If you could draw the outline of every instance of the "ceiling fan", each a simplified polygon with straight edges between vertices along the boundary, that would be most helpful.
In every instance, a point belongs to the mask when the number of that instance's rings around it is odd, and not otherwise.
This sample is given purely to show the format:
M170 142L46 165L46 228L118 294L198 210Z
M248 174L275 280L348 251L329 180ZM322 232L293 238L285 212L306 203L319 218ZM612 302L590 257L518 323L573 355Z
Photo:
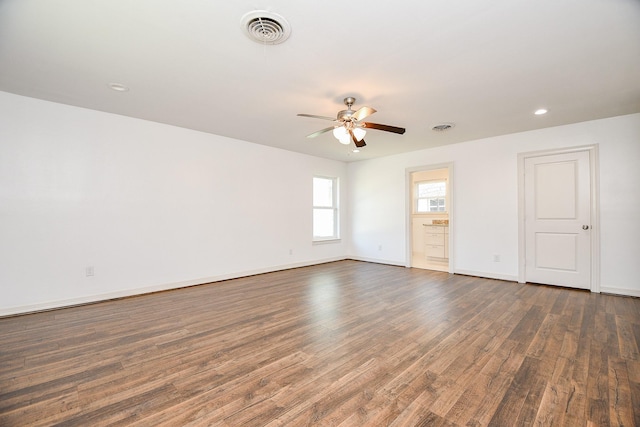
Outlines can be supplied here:
M337 119L329 117L307 114L298 114L298 116L316 118L335 122L336 124L308 135L307 138L314 138L326 132L333 131L334 136L343 144L348 145L352 140L356 147L360 148L366 145L364 138L366 133L365 129L369 129L380 130L400 134L405 134L405 128L369 122L363 122L362 120L376 112L376 110L366 106L354 111L352 107L356 100L352 97L348 97L343 100L348 109L337 112Z

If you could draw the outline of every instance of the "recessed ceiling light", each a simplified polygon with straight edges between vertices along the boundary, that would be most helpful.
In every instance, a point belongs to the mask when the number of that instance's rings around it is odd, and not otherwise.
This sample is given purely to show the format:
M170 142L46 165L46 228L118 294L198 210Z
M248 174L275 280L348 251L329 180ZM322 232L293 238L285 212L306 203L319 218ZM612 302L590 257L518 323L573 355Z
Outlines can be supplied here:
M358 153L361 151L358 149L353 149L352 152L354 153Z
M539 109L534 112L535 115L543 115L547 113L549 111L546 109Z
M119 83L110 83L109 82L108 87L115 91L121 92L125 92L129 91L129 87Z

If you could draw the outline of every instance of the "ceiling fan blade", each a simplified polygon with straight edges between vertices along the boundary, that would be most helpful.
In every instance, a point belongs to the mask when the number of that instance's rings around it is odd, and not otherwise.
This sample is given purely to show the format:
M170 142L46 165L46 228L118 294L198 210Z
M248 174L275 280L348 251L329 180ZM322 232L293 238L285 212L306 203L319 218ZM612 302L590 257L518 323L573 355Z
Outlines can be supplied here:
M327 120L336 121L336 119L331 117L315 115L307 114L297 114L297 116L315 118Z
M355 120L359 121L370 115L374 114L377 110L374 109L370 107L362 107L353 114L352 116Z
M333 125L332 127L325 128L316 132L313 133L307 136L307 138L314 138L322 134L333 130L334 129Z
M404 134L406 130L407 129L403 128L387 125L368 122L363 122L365 123L361 123L361 124L363 128L380 130L399 134Z
M350 133L351 138L354 143L356 147L361 148L365 146L366 144L363 138L359 142L357 139L354 134L352 130L349 130L349 135Z

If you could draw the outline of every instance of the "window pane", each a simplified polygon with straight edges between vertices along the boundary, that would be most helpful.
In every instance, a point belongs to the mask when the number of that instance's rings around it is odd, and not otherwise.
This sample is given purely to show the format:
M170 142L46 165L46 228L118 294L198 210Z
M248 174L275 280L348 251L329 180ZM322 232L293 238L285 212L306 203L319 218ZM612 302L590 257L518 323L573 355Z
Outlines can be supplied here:
M313 216L313 235L316 237L335 237L334 232L334 209L314 209Z
M429 200L427 199L419 199L418 202L417 208L418 212L429 212Z
M417 212L433 212L446 211L446 181L426 181L417 183L416 189L417 191Z
M418 183L418 198L437 197L444 197L446 194L446 182L442 181L435 182L426 182Z
M325 178L313 177L313 205L316 207L333 207L333 186L334 180Z

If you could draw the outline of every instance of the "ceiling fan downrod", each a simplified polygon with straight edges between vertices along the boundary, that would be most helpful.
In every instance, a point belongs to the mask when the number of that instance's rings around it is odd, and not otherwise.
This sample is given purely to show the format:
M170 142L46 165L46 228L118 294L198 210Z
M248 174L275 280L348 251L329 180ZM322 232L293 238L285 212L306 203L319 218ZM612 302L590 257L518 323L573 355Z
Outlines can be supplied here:
M353 104L354 105L356 100L354 97L346 97L343 102L344 102L345 106L346 104L348 108L350 111Z

